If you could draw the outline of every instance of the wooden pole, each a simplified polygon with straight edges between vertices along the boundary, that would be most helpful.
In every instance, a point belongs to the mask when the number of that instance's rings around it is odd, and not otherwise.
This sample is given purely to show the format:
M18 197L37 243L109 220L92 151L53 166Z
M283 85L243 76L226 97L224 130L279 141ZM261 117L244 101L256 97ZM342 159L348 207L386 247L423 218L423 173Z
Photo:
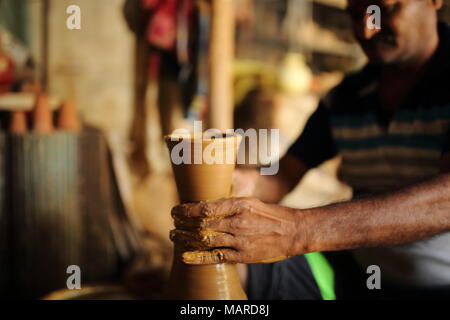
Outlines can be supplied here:
M47 92L48 88L48 78L49 62L48 64L49 56L49 19L50 5L49 0L43 0L43 4L41 13L42 33L42 63L41 84L41 88L43 92Z
M232 77L234 53L234 39L235 29L233 0L211 0L211 23L209 57L209 93L208 104L209 108L208 117L208 127L224 130L233 128L233 98Z

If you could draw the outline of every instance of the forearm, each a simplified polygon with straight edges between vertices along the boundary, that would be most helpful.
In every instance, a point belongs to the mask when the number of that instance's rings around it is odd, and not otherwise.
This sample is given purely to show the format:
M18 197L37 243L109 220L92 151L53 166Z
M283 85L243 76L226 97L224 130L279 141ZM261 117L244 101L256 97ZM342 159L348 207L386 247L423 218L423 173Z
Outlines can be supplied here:
M307 252L328 251L380 246L407 243L429 237L450 230L450 175L446 174L438 177L424 183L418 184L389 194L330 205L325 207L306 210L297 210L298 233L295 238L294 247L294 252L298 254Z
M190 264L233 263L267 263L281 260L291 256L312 252L341 250L406 243L429 237L450 230L450 173L422 183L388 194L336 204L324 207L304 210L295 209L275 204L268 204L254 198L235 198L181 205L176 207L172 211L177 229L172 231L170 239L190 249L183 256L183 262Z

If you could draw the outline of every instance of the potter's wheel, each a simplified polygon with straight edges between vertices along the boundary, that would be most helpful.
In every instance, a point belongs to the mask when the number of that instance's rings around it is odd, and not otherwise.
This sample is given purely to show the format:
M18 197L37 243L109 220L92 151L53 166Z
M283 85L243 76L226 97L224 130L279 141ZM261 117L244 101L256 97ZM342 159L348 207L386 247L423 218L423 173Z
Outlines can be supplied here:
M103 286L89 286L78 290L74 290L64 289L56 291L50 294L43 298L45 300L133 300L137 298L127 291L124 287L116 285L105 285Z

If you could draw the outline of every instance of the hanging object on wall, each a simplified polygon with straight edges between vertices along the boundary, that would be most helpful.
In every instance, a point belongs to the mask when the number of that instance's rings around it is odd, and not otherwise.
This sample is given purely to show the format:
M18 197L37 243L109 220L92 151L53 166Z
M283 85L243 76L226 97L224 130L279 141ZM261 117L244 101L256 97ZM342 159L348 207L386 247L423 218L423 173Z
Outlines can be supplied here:
M144 8L147 6L154 10L150 21L147 28L147 38L148 42L158 48L165 50L170 50L175 49L177 29L177 0L151 1L144 0Z

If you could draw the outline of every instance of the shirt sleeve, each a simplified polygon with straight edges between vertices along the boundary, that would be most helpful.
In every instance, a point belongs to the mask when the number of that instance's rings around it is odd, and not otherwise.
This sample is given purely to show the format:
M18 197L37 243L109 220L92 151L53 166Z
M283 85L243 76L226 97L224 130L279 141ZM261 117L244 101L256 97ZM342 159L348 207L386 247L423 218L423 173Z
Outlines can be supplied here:
M288 153L295 156L305 164L311 168L317 167L324 162L336 156L338 152L334 141L332 137L330 119L330 112L324 105L322 101L315 112L310 117L302 133L299 137L289 149Z

